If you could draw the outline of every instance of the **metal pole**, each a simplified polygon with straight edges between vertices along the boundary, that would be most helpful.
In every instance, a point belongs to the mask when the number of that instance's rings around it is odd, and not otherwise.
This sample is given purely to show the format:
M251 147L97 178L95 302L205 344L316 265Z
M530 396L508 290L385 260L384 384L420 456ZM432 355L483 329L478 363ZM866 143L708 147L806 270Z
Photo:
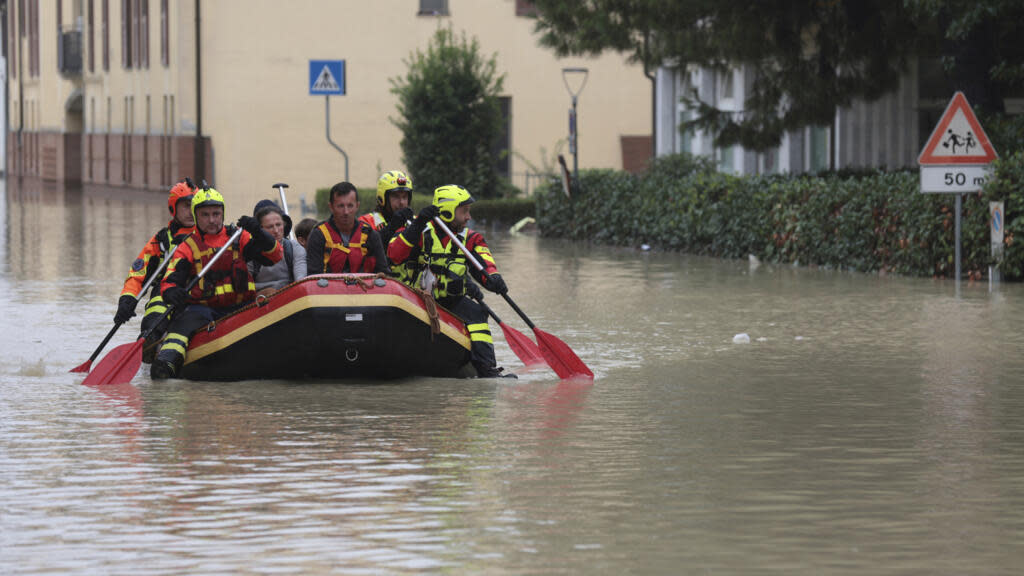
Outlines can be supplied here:
M325 95L325 128L327 141L337 150L343 155L345 163L345 182L349 181L349 159L347 153L332 140L330 134L330 122L329 95Z
M574 94L572 98L573 122L573 135L572 133L573 146L574 166L573 177L574 181L578 183L578 127L577 104L577 98Z
M956 193L955 204L955 276L958 287L961 277L961 219L962 197L962 193Z

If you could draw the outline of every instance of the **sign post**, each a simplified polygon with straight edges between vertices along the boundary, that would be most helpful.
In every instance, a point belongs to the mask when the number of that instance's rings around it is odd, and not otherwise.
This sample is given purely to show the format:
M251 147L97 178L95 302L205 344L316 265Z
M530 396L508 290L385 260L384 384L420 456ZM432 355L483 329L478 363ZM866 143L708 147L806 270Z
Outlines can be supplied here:
M980 191L990 174L989 164L998 156L962 92L956 92L929 138L918 159L922 193L955 193L955 277L958 284L961 276L961 227L962 193Z
M329 99L331 95L346 95L345 60L309 60L309 95L325 95L325 130L328 143L341 153L345 162L345 180L349 181L349 159L347 153L331 139L330 130L330 116Z
M990 245L992 258L997 263L995 267L989 266L989 272L990 284L999 282L1000 270L1003 255L1004 237L1004 202L990 202Z

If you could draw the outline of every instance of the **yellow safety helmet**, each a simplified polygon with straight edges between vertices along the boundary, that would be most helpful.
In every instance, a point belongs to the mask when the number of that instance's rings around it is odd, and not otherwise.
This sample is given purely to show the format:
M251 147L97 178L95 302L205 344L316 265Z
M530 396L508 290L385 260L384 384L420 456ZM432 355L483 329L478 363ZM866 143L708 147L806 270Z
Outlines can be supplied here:
M454 218L455 208L473 203L475 200L464 187L457 185L445 185L435 189L432 204L438 208L441 219L446 223L451 223Z
M224 199L222 195L216 190L212 188L204 188L196 191L192 198L191 209L194 217L198 222L197 213L198 208L206 206L219 206L226 211Z
M377 186L376 201L378 210L383 210L387 205L387 193L394 191L405 191L409 193L411 201L412 187L412 182L404 172L395 170L386 172L380 176Z

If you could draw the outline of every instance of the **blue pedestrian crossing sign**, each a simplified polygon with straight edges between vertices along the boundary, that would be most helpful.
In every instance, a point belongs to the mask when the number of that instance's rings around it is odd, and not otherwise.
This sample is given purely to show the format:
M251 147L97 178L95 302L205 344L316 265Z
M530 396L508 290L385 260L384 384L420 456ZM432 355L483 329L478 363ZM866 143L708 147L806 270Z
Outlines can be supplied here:
M309 95L342 95L346 94L345 77L345 60L309 60Z

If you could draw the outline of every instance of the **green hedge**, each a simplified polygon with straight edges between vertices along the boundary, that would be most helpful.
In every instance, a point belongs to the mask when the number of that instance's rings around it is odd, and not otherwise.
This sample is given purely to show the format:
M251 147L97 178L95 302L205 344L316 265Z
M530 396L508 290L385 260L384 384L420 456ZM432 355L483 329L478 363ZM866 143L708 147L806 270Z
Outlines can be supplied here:
M655 247L728 258L746 258L750 253L767 261L823 266L838 269L945 277L954 275L954 195L919 193L919 172L856 172L785 176L778 175L742 177L715 172L709 164L686 156L659 157L642 176L607 170L581 171L581 189L570 204L556 181L540 188L536 195L538 223L543 235L617 245L649 244ZM994 163L994 176L982 192L963 197L962 257L964 273L979 278L990 264L988 201L1005 201L1006 243L1002 272L1007 279L1024 279L1024 250L1016 239L1024 221L1024 154L1018 152Z
M510 225L516 223L524 217L536 215L534 198L492 198L477 200L472 206L472 216L474 221L491 225L501 223ZM376 189L358 189L357 193L359 197L361 213L373 211L376 204ZM326 218L329 213L328 203L329 199L329 188L321 188L316 190L316 200L317 212L320 219ZM415 213L432 202L432 194L414 192L411 205Z

